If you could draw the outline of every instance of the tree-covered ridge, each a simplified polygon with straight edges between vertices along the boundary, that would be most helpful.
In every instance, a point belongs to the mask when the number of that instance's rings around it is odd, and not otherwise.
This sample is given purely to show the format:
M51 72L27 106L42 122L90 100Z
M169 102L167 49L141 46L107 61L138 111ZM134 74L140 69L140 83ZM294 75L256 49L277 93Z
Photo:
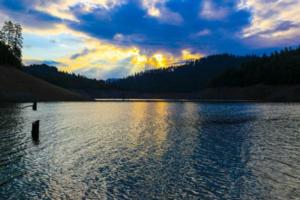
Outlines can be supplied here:
M23 45L22 28L20 24L14 24L14 23L10 21L6 21L0 31L0 64L13 65L11 66L21 67L22 63L22 49Z
M281 52L276 51L268 56L264 55L250 61L243 63L240 68L230 69L225 71L218 77L212 81L211 85L215 87L230 86L247 86L260 84L271 85L283 85L300 84L300 47L294 49L290 48L286 48L280 51Z
M24 68L25 72L26 72L34 76L44 80L55 85L65 88L70 89L103 89L108 88L107 84L104 81L92 79L89 79L85 77L79 75L62 72L58 71L57 68L44 64L42 65L32 65Z
M214 55L210 56L187 63L181 66L171 67L163 69L158 69L142 72L126 78L115 81L112 83L114 86L124 90L131 90L143 92L191 92L200 90L208 86L208 83L222 72L228 69L235 69L241 66L241 64L252 60L257 58L254 56L236 56L228 54L223 54L219 55Z

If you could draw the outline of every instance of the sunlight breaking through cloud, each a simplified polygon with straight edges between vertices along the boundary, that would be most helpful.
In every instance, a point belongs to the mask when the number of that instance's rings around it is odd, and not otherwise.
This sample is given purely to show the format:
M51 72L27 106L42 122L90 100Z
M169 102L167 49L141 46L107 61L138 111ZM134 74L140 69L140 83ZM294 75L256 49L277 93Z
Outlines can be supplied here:
M202 54L195 53L194 55L189 49L182 50L181 55L173 55L167 52L160 51L146 54L142 50L135 46L129 47L124 47L101 42L92 38L90 38L85 41L85 46L89 46L90 49L84 49L76 54L69 56L65 56L57 61L64 63L69 67L62 67L61 70L72 72L78 72L83 73L90 70L86 69L93 69L93 71L97 71L97 77L106 79L107 78L119 77L118 71L122 71L122 77L126 76L149 69L158 68L164 68L181 61L186 60L196 59L202 57Z
M250 54L267 48L277 49L283 46L296 45L300 42L300 11L300 0L240 0L236 1L208 0L195 1L155 0L57 0L50 1L42 0L18 0L14 1L4 0L0 3L0 22L9 19L22 24L24 32L24 60L41 62L58 63L60 69L85 74L97 74L98 78L115 77L124 76L144 70L168 66L174 64L212 54L221 53Z

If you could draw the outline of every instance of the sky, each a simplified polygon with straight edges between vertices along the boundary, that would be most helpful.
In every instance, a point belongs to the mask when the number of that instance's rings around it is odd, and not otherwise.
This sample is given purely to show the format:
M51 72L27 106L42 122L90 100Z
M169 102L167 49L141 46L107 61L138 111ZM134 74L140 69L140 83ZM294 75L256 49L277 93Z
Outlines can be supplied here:
M57 66L60 70L84 75L91 78L103 79L124 77L144 70L170 66L184 61L203 57L208 55L228 52L239 55L266 52L287 46L294 46L300 44L300 0L294 0L50 0L0 0L0 24L7 19L22 24L24 40L23 58L24 64L42 63Z

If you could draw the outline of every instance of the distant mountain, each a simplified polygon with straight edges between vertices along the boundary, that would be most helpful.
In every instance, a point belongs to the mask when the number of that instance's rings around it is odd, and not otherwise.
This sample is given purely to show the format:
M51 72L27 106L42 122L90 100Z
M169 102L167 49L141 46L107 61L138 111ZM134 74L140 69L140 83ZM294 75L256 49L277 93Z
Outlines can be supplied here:
M112 85L123 90L128 90L142 92L153 92L157 93L170 92L189 92L198 91L208 86L211 80L217 77L221 73L226 70L231 69L236 69L240 67L242 63L244 63L256 59L256 56L237 56L226 54L220 55L214 55L187 63L181 66L171 67L163 69L159 69L151 70L136 74L123 79L115 80L113 82L109 81Z
M85 77L78 75L62 72L58 71L56 67L45 65L47 64L44 64L40 65L32 65L24 68L24 71L27 73L51 83L61 87L73 90L86 89L106 89L110 87L104 81L93 79L89 79Z

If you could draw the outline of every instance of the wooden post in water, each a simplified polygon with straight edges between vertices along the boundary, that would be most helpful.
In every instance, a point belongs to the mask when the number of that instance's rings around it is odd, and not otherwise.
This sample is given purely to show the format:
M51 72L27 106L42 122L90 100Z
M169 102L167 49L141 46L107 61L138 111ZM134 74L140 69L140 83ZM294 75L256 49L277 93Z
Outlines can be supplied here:
M32 138L34 142L38 143L39 141L39 123L40 121L38 120L32 123Z
M32 106L33 111L37 111L37 102L34 102Z

